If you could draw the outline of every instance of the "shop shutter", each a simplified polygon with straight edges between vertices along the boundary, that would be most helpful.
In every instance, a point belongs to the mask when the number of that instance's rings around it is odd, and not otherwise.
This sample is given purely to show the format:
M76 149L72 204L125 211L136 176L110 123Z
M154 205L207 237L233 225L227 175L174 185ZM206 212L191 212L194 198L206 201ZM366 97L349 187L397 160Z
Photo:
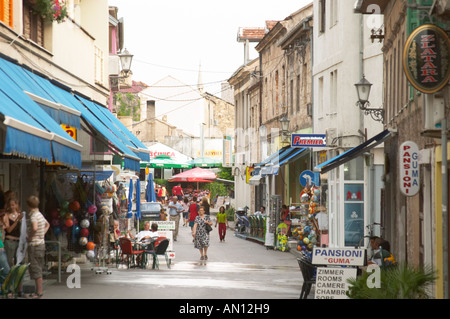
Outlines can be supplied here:
M13 26L13 0L0 0L0 20L10 27L12 28Z

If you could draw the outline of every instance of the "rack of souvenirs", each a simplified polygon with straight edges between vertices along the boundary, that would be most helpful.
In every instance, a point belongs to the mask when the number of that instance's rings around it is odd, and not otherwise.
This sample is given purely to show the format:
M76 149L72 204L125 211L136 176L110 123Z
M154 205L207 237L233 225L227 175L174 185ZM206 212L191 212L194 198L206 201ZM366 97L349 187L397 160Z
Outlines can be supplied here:
M297 250L305 252L311 252L314 246L320 245L320 232L318 222L315 215L321 210L320 201L320 189L317 187L305 187L305 189L301 192L299 205L290 208L291 222L291 236L297 240Z

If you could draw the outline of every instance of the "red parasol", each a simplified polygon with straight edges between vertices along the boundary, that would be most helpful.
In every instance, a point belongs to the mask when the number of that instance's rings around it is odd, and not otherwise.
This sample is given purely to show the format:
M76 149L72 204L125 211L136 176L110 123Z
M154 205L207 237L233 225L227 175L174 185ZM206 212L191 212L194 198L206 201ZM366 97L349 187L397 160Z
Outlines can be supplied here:
M197 182L197 190L198 188L198 183L212 183L217 177L215 173L209 170L200 168L196 168L189 170L173 176L169 181L172 182Z
M213 182L212 180L216 179L217 177L215 173L209 170L204 169L200 168L195 168L190 170L189 170L173 176L169 181L172 182Z

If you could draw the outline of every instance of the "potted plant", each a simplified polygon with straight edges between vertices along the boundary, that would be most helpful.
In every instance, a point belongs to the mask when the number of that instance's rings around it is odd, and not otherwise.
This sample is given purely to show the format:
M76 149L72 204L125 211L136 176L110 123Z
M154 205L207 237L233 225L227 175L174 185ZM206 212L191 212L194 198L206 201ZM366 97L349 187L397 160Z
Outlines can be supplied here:
M436 272L430 267L421 268L412 266L407 264L399 264L386 268L380 268L380 288L369 287L367 283L370 278L370 274L366 272L354 279L350 279L349 282L352 285L347 293L348 297L352 299L427 299L431 298L429 294L429 289L434 283L436 279Z
M65 4L64 0L28 0L29 5L31 10L33 14L39 15L45 22L51 22L56 21L59 23L64 22L67 15L67 8Z

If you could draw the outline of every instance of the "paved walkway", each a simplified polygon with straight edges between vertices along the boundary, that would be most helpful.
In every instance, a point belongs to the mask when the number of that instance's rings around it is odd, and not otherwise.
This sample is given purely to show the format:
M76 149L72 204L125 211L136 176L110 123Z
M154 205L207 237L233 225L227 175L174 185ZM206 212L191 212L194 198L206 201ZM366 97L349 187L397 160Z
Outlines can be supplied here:
M58 283L54 275L49 279L45 280L45 299L73 299L86 298L103 299L107 298L124 299L156 298L181 299L185 298L194 299L297 299L300 293L302 280L295 254L268 249L263 245L236 237L232 228L228 229L225 242L219 242L218 229L214 228L211 234L211 243L208 253L208 261L201 261L199 251L193 247L191 231L189 227L181 224L178 239L174 244L176 256L169 270L164 259L160 259L160 270L144 269L127 269L123 266L110 268L111 274L96 274L91 270L93 265L89 263L81 265L81 289L68 289L67 284L68 273L63 272L62 283ZM32 282L28 281L28 288L32 289ZM211 214L215 222L215 211Z

